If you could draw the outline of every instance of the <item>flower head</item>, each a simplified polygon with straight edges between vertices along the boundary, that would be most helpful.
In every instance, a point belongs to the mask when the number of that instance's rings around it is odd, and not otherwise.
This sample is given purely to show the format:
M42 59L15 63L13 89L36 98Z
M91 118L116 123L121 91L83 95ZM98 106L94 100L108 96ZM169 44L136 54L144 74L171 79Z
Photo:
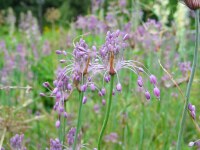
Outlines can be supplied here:
M23 142L24 136L22 133L21 135L17 134L10 139L10 144L13 149L22 149L23 147Z
M50 150L62 150L62 145L59 140L60 139L54 139L56 140L50 139Z
M198 0L183 0L184 4L192 10L196 10L200 8L200 1Z

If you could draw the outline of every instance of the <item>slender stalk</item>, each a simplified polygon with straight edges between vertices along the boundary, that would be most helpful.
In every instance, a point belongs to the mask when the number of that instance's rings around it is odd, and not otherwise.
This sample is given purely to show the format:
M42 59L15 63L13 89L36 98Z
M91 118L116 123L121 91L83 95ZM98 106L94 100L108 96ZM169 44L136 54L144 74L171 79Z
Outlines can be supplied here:
M188 85L187 84L186 96L186 100L184 105L184 109L182 114L182 118L179 131L177 145L176 150L180 150L181 148L181 144L183 132L185 122L186 118L187 109L189 101L190 92L193 80L195 73L197 62L198 57L199 41L199 10L196 10L195 13L196 29L196 36L194 56L192 68L191 74Z
M3 142L5 137L6 132L6 128L4 128L2 136L0 142L0 150L2 149Z
M103 124L100 134L98 141L98 150L100 150L101 143L104 132L108 121L111 107L112 101L112 95L113 89L114 79L114 75L111 76L110 88L109 99L107 108L106 113Z
M78 119L77 124L75 137L73 145L73 150L76 150L76 147L78 135L80 129L81 123L81 117L82 105L83 105L82 101L84 93L83 92L79 92L79 102L80 102L78 115Z
M62 138L62 143L64 146L65 136L65 132L66 126L66 122L67 118L66 120L65 116L63 116L63 125ZM65 100L64 105L65 113L66 111L66 106L67 104Z

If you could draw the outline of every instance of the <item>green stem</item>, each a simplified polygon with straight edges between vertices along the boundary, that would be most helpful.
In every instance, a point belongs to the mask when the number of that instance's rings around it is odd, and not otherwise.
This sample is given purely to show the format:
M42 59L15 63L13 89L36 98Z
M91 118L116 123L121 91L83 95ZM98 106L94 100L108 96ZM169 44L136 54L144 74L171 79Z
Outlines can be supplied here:
M109 99L106 113L103 124L100 134L98 141L98 150L100 150L101 143L104 132L108 121L111 107L112 99L113 86L114 82L114 75L111 76L110 88Z
M196 29L196 39L194 55L193 63L192 68L191 74L188 85L187 84L186 96L186 100L184 105L184 109L182 114L182 118L179 131L177 145L176 150L180 150L181 148L181 143L183 132L185 122L186 118L187 109L189 101L190 92L193 80L195 73L197 62L198 55L199 43L199 10L196 10L195 13Z
M75 137L73 145L73 150L76 150L76 146L78 135L80 129L81 123L81 119L82 105L83 105L82 101L84 93L83 92L79 92L79 102L80 102L78 115L78 119L77 124Z
M63 123L62 136L62 143L64 146L65 136L66 122L67 120L65 116L63 116ZM64 105L65 113L66 111L66 106L67 104L65 100Z

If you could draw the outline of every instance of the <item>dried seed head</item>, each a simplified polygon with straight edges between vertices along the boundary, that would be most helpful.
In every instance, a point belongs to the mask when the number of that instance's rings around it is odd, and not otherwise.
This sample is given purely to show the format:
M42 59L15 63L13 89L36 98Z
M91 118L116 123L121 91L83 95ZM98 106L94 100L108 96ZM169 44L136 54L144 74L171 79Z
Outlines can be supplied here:
M196 10L200 8L200 1L198 0L183 0L184 4L192 10Z

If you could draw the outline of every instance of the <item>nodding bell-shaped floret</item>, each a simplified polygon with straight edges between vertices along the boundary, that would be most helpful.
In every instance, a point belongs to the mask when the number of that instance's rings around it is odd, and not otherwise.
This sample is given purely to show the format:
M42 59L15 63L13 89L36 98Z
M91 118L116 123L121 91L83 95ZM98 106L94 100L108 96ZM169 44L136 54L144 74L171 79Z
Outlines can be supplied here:
M119 92L121 92L122 88L121 84L119 82L116 87L116 90Z
M157 79L154 75L150 75L150 82L154 85L158 84L157 83Z
M60 120L57 120L55 124L56 128L59 128L60 126Z
M84 105L87 101L87 97L85 95L82 100L82 102Z
M158 98L160 98L160 91L156 86L153 91L155 96Z
M150 100L151 97L149 92L147 91L146 90L145 95L146 99L149 100Z

